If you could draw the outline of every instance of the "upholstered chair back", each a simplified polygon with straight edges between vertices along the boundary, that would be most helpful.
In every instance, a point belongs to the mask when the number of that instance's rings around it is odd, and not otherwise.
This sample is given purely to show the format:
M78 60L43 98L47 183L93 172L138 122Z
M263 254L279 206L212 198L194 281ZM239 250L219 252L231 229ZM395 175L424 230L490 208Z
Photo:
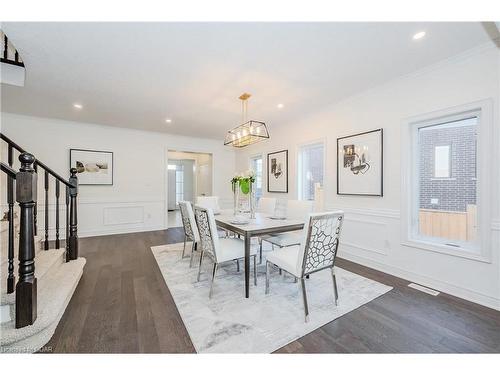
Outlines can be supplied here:
M304 200L288 200L287 203L286 214L287 218L292 219L298 219L303 220L307 218L309 214L313 212L314 205L314 201Z
M198 196L196 200L196 205L199 206L207 208L211 208L214 212L216 212L220 211L219 202L219 198L216 196Z
M258 202L257 212L265 214L268 214L273 215L275 210L276 202L276 198L261 197Z

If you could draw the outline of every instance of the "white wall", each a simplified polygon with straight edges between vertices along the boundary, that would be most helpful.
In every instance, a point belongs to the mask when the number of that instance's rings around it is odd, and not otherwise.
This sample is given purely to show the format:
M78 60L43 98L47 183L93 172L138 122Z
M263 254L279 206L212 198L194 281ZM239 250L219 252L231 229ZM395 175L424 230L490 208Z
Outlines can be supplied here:
M487 46L478 48L414 74L395 80L335 104L321 112L275 128L269 123L271 138L236 154L236 170L248 168L250 156L262 153L264 158L264 176L266 176L266 153L285 149L289 149L289 191L288 195L266 193L266 181L263 195L297 199L297 148L300 143L323 139L326 143L325 203L327 208L343 208L346 213L340 256L435 288L465 298L500 309L500 271L499 252L500 244L499 175L500 169L495 161L499 159L499 121L498 117L500 64L498 49ZM494 104L494 136L491 160L491 184L492 196L489 200L493 208L492 218L487 229L492 238L492 257L489 263L403 246L400 231L401 164L400 157L401 127L406 126L405 119L410 117L490 98ZM336 191L336 138L378 128L384 128L384 197L337 196Z
M79 236L86 236L163 229L167 227L166 204L167 191L166 187L167 155L169 149L179 149L213 154L214 175L213 192L220 197L221 205L232 203L230 181L234 171L235 155L233 150L222 145L222 141L178 136L113 127L1 113L1 131L63 176L69 175L69 148L76 148L112 151L114 155L114 186L79 186ZM54 230L54 187L51 185L49 199L51 237ZM39 224L43 225L43 176L39 176ZM64 203L64 194L60 202Z

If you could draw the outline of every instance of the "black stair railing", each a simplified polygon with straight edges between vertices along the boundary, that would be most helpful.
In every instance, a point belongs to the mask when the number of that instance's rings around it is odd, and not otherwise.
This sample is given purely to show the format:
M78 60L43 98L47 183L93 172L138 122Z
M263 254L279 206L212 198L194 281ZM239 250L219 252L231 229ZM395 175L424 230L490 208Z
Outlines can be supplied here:
M78 180L75 167L70 170L70 178L66 180L54 171L3 134L0 132L0 137L8 146L8 164L1 163L1 171L7 175L8 225L8 260L7 293L16 293L16 329L32 324L36 318L36 280L34 276L35 264L35 236L37 232L37 196L38 168L44 169L44 237L43 246L45 250L49 250L49 178L55 178L55 248L60 249L60 208L59 201L61 183L66 187L66 236L65 257L66 261L78 259L77 208ZM15 201L19 202L20 214L19 239L19 250L18 257L19 263L18 282L15 284L14 265L14 244L15 238L14 205ZM18 173L13 168L14 150L20 152L19 159L21 166Z

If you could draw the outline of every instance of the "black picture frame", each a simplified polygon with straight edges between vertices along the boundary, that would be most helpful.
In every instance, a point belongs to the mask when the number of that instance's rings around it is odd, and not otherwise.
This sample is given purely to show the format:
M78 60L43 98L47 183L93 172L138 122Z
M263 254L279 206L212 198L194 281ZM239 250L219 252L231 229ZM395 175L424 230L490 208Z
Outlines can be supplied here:
M288 150L283 150L274 152L267 154L267 191L271 193L288 193L288 176L289 172L288 161ZM270 177L270 170L271 172L270 163L270 156L273 155L278 154L282 154L280 153L285 153L286 173L286 186L285 190L270 190L270 183L269 185Z
M110 154L111 158L111 182L109 183L84 183L79 181L78 185L81 186L113 186L114 182L114 157L113 152L109 151L86 149L72 148L70 149L69 158L70 168L74 167L73 164L73 152L77 151L80 152L86 152L97 153ZM78 178L78 173L77 176Z
M383 128L373 130L359 133L347 136L337 138L337 173L336 175L337 179L336 183L337 189L337 195L352 196L366 196L383 197L383 182L384 176L383 172L384 162L383 155L384 157L383 146ZM380 132L380 160L381 164L380 169L380 194L375 194L353 193L343 193L339 192L340 165L339 150L340 144L339 146L340 141L346 139L373 133Z

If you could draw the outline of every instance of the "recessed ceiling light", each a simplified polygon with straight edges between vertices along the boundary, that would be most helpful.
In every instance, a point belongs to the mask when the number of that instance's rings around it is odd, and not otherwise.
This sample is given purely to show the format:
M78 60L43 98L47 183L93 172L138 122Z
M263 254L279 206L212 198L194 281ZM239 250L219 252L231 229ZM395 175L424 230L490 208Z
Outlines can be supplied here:
M424 31L420 31L422 32L417 32L419 33L414 34L413 39L416 40L422 39L426 34L426 32Z
M168 118L165 120L165 122L170 124L171 122L172 124L172 119Z
M73 107L77 109L81 109L84 107L80 104L76 103L72 105L74 106Z
M277 103L277 108L280 109L284 108L284 104L280 103L278 105Z

